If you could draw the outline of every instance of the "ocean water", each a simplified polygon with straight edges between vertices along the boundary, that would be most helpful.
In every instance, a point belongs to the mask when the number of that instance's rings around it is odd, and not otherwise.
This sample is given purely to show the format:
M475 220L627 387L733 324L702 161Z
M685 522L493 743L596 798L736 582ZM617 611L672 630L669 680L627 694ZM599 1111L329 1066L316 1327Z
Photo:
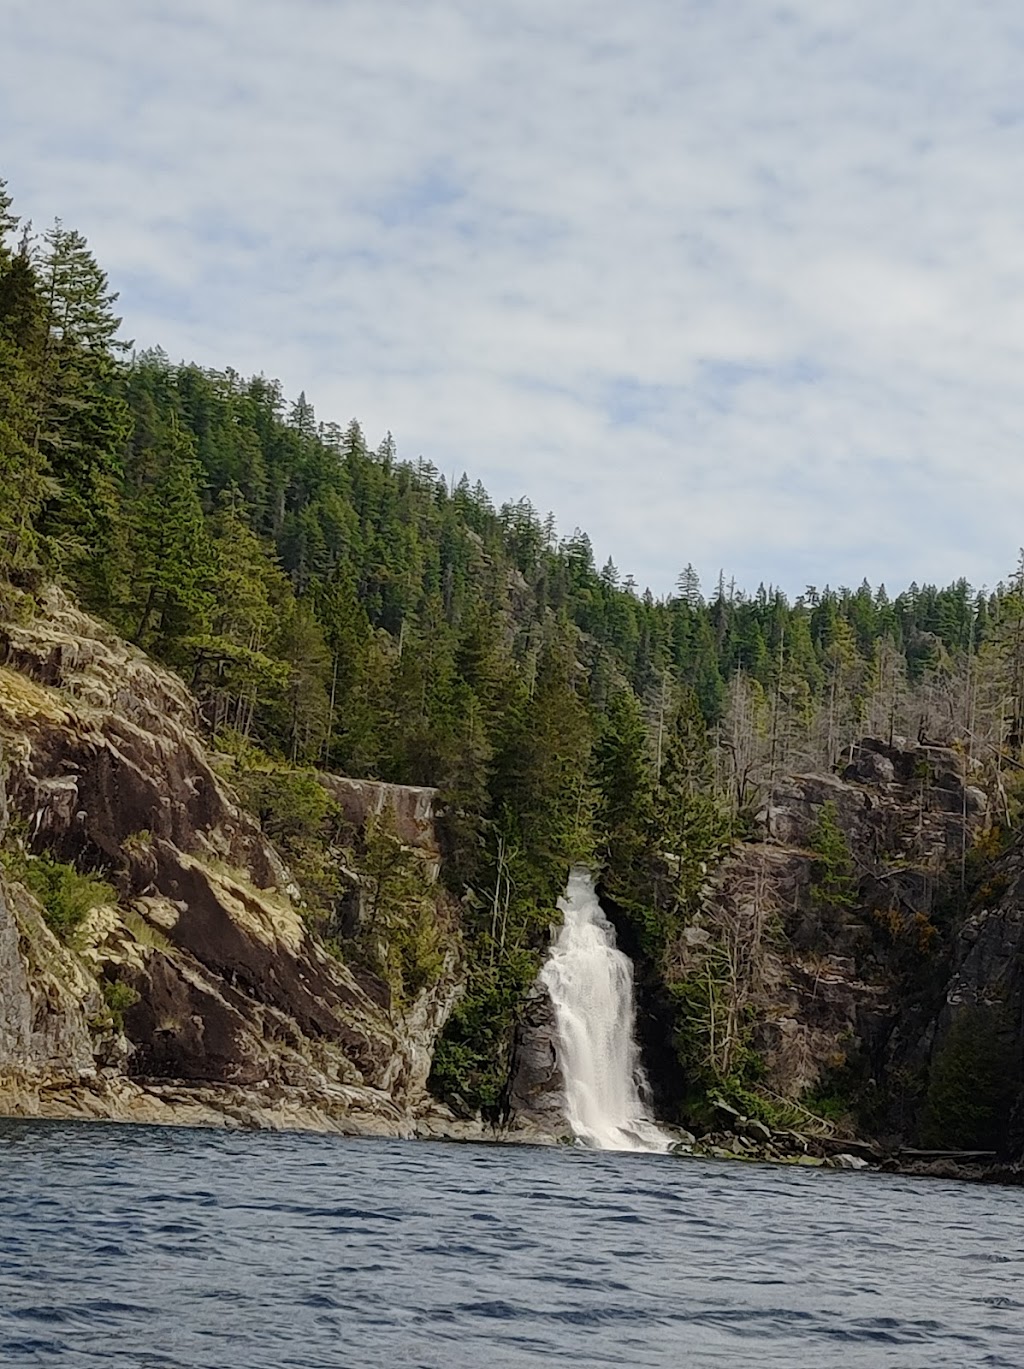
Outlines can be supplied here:
M540 1369L540 1365L824 1369L1024 1366L1024 1191L886 1176L632 1154L53 1123L0 1122L0 1365L80 1369Z

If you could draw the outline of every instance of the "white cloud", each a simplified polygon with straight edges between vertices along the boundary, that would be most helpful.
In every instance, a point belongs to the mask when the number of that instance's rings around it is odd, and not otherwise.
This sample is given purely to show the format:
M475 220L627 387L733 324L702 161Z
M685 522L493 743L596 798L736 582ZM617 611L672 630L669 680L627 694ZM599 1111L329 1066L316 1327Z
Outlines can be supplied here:
M1024 349L1024 194L1017 173L1024 147L1024 98L1018 88L1024 29L1010 0L968 7L948 1L719 0L473 4L468 0L384 0L374 5L318 0L8 0L0 126L10 131L0 161L21 210L43 221L56 212L86 233L121 293L128 335L208 364L267 371L313 398L322 417L359 417L372 438L391 428L402 452L484 480L498 499L521 495L590 531L598 553L664 593L688 560L711 582L722 565L746 584L929 580L995 581L1015 561Z

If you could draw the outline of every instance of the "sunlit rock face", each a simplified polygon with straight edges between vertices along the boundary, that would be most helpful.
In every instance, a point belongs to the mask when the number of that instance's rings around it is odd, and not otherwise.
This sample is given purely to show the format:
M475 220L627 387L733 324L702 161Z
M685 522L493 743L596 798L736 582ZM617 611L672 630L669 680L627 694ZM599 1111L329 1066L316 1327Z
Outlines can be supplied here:
M457 993L454 954L440 980L402 1006L391 1003L388 987L368 972L355 973L321 945L307 927L288 868L211 764L193 700L182 682L52 590L36 619L0 629L0 737L10 811L21 821L29 846L103 875L117 886L118 906L93 911L70 950L53 937L28 893L9 883L0 889L0 1073L0 1107L16 1111L61 1107L146 1117L182 1109L190 1119L321 1125L410 1133L429 1101L424 1090L434 1043ZM355 827L388 806L401 835L437 867L434 792L324 778ZM124 1011L124 1036L103 1027L102 983L114 979L130 987L138 999ZM47 1085L75 1081L83 1087L95 1075L88 1099L62 1103Z

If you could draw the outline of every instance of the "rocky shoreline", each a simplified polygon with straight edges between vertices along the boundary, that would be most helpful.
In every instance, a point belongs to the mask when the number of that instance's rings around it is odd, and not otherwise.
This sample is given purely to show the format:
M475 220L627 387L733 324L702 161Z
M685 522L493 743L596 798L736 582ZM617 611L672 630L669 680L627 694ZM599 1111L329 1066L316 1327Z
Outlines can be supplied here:
M478 1117L460 1118L442 1103L426 1101L413 1111L403 1111L381 1090L341 1087L322 1092L271 1084L242 1087L221 1084L195 1087L183 1081L129 1079L113 1069L71 1080L36 1081L0 1079L0 1120L110 1122L137 1125L278 1132L307 1132L347 1137L544 1146L572 1145L571 1137L515 1118L507 1125L491 1125ZM1015 1186L1024 1185L1024 1165L968 1152L924 1152L902 1147L887 1150L875 1143L834 1136L814 1136L788 1130L773 1131L760 1122L734 1113L730 1125L699 1136L675 1126L662 1127L674 1139L669 1154L672 1159L707 1159L879 1173Z

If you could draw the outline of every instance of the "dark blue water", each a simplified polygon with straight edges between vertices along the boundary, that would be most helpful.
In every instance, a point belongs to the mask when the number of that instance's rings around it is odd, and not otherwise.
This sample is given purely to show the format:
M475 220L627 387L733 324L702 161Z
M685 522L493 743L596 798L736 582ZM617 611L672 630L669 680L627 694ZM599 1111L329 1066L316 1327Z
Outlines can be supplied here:
M420 1366L424 1369L534 1369L551 1365L800 1368L1024 1366L1024 1192L882 1176L619 1154L69 1124L0 1123L0 1365L89 1369L321 1369Z

